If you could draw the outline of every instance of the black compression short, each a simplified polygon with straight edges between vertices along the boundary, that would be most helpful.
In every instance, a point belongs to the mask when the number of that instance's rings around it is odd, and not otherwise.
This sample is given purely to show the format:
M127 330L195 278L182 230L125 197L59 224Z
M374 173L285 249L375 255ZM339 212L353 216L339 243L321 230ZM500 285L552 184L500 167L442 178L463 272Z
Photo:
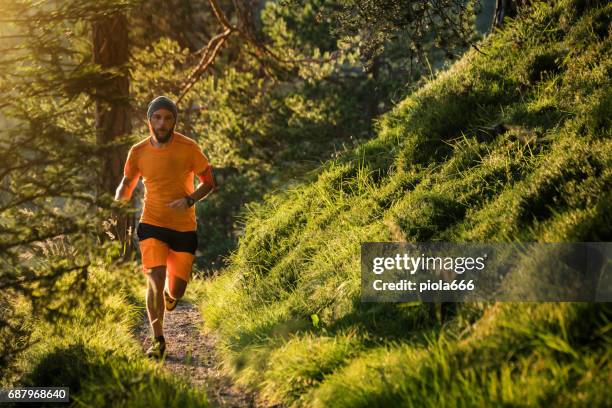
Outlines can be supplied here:
M149 238L154 238L166 243L170 248L172 250L176 252L187 252L195 254L198 243L196 231L181 232L166 228L140 222L136 230L139 241L142 241Z

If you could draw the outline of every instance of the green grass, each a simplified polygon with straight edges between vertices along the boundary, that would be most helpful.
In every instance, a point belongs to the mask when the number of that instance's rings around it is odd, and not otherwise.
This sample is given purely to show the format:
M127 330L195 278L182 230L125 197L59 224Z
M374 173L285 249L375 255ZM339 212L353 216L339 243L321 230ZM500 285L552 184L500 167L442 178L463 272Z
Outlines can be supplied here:
M610 359L612 307L608 304L556 303L468 303L455 306L426 304L368 304L360 302L360 241L443 240L458 242L536 241L541 242L612 241L612 140L610 136L612 59L609 20L612 7L604 2L561 1L548 4L534 3L530 13L485 40L479 47L485 54L471 50L460 61L423 86L377 122L377 138L322 166L314 182L272 196L263 204L250 207L244 234L227 270L204 286L202 309L208 329L218 332L225 367L239 382L258 390L263 401L299 406L463 406L518 405L603 406L612 403Z
M141 324L142 318L145 287L139 268L127 266L110 270L97 267L90 270L90 283L92 289L99 292L104 301L96 311L86 307L84 299L72 310L72 319L63 319L53 323L45 322L34 316L27 322L33 330L33 343L15 364L11 381L5 387L26 386L58 386L69 387L73 406L100 407L202 407L208 405L205 390L193 388L189 383L165 371L160 363L148 360L142 351L141 346L131 330ZM28 306L22 303L18 309L23 310Z

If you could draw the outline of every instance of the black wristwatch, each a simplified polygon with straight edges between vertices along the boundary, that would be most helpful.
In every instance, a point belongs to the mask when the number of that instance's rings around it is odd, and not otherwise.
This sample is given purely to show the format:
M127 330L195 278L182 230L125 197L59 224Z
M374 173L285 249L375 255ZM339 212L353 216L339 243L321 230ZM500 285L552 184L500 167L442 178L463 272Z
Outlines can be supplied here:
M192 207L195 203L195 201L192 197L188 196L187 196L184 198L188 201L187 202L188 207Z

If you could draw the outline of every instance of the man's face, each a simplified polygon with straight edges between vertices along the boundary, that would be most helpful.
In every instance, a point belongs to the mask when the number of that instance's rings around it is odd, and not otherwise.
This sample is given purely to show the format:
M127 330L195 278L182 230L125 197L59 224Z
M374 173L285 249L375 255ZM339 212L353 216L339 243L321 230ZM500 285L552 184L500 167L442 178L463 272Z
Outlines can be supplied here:
M161 108L163 109L159 109L152 114L150 121L151 126L156 138L159 143L164 143L169 140L175 123L175 119L171 111Z

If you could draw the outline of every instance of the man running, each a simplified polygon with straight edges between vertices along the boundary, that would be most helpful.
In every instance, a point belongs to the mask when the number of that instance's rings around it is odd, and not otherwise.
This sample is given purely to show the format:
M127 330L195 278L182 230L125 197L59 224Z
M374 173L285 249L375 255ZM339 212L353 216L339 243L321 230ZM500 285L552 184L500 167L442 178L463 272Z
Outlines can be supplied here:
M154 338L153 344L147 351L148 357L161 358L165 352L165 341L163 333L164 309L171 312L184 294L191 277L192 265L197 247L196 220L194 204L216 187L211 166L196 142L174 130L177 119L177 108L174 102L165 96L159 96L149 104L147 113L150 136L131 147L124 168L124 175L116 191L115 199L129 201L140 176L142 176L145 188L144 209L137 229L143 270L148 279L146 306ZM199 178L200 184L194 192L194 174Z

